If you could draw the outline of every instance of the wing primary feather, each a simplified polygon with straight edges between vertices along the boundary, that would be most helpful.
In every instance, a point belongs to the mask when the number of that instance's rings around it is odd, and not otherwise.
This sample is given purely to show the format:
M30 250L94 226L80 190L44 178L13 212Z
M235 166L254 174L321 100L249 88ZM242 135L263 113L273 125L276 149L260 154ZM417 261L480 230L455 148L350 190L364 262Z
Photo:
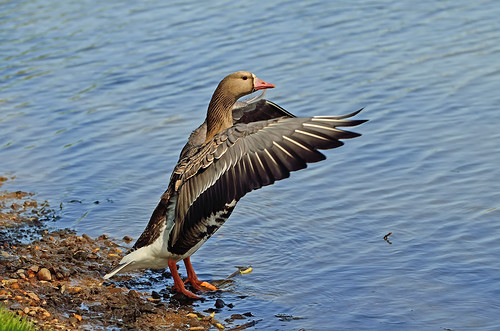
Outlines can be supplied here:
M274 145L278 148L275 148L271 149L275 152L276 157L280 159L280 160L284 166L289 171L294 171L305 168L306 164L303 159L291 153L278 143L273 141Z
M269 158L273 159L276 166L274 170L273 168L273 173L276 180L279 180L290 177L290 172L287 166L283 164L283 163L279 157L276 153L275 149L271 148L272 149L267 149L265 150L269 157Z
M334 119L339 120L347 118L353 117L362 111L365 108L362 108L358 110L348 114L343 115L331 116L315 116L315 118L327 117L330 118Z
M263 163L258 153L259 152L254 152L253 157L251 157L252 162L254 167L257 171L258 174L260 178L260 182L262 186L268 185L273 183L273 181L270 177L266 170L266 168Z
M304 130L307 130L309 132L320 133L325 136L335 139L347 139L354 138L360 136L360 134L352 132L339 129L334 127L330 127L316 124L308 123L304 123Z
M287 145L291 147L291 149L305 161L308 162L317 162L325 159L326 157L321 153L308 147L303 145L303 143L296 138L292 139L291 137L283 136L284 140L283 143L288 142Z

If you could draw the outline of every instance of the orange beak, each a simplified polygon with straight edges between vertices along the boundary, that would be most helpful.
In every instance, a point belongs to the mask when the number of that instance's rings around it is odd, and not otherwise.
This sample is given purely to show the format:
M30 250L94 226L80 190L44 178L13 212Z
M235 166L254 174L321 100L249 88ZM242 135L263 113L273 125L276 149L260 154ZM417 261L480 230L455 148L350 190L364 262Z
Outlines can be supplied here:
M275 86L275 85L268 83L265 82L256 77L254 77L254 90L258 90L270 88L274 88Z

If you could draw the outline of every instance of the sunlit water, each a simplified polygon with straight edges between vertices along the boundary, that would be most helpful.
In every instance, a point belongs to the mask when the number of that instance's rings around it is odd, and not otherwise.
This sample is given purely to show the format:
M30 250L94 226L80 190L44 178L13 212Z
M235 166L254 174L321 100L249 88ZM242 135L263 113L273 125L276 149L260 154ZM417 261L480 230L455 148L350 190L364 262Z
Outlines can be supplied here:
M60 210L57 225L95 236L105 232L119 238L127 235L138 238L165 187L188 133L203 121L210 96L221 78L236 70L249 70L278 86L266 96L297 115L343 114L365 106L360 117L371 121L355 130L364 134L338 150L326 151L327 160L243 198L227 224L194 255L193 262L201 279L223 279L233 272L235 265L253 265L253 273L239 277L220 298L235 307L222 309L220 316L251 311L259 321L255 329L433 329L497 329L500 325L500 56L500 5L495 1L346 2L316 1L276 1L266 4L226 1L187 4L156 1L0 1L0 172L17 176L7 188L33 192ZM301 318L281 322L275 314L287 314ZM213 298L198 306L199 310L213 306ZM390 244L382 238L390 232Z

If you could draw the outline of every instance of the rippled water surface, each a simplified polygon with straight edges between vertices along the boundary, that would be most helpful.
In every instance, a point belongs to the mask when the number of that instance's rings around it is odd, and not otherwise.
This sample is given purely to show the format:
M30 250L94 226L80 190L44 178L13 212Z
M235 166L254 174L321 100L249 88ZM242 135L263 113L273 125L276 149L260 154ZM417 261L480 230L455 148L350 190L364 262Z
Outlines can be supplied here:
M222 279L234 271L234 265L253 265L253 273L238 278L220 298L235 305L231 312L226 308L220 315L251 311L259 321L255 329L311 330L318 329L497 329L500 325L500 70L500 5L495 1L408 1L388 2L274 1L266 4L226 1L194 3L154 1L0 1L0 172L17 176L8 188L36 192L38 197L61 209L57 226L74 228L80 233L138 237L167 184L180 150L192 130L203 121L208 101L219 80L232 71L245 69L278 86L266 96L296 115L342 114L366 107L359 117L371 120L356 130L364 134L341 148L325 152L329 159L243 198L228 222L192 258L201 279ZM289 314L300 319L280 321L275 314ZM214 306L212 298L198 307ZM390 232L390 244L382 238Z

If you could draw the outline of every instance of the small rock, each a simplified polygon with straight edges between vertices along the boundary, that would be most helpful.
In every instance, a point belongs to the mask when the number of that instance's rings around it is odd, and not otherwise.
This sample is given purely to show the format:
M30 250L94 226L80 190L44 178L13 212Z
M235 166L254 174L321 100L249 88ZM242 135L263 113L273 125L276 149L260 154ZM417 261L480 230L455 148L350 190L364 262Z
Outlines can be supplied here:
M140 297L136 290L131 290L127 293L127 297L134 300L138 300Z
M162 297L158 292L154 291L152 291L152 298L155 299L161 299Z
M10 287L12 289L19 289L20 287L19 283L17 282L13 283L12 283Z
M39 297L34 293L32 292L26 292L27 297L28 296L32 299L36 301L40 301Z
M39 266L35 266L37 265L30 267L29 270L34 271L32 272L37 273L39 270Z
M147 301L155 303L161 301L161 300L159 297L158 299L152 298L147 298Z
M124 242L129 243L132 241L134 241L132 240L134 239L129 236L124 236L122 239Z
M51 281L51 275L50 271L46 268L42 268L38 271L37 275L38 279L42 281Z
M217 299L215 303L215 307L218 308L223 308L225 305L224 301L221 299Z
M152 304L148 303L145 303L139 306L139 311L142 313L150 313L154 312L154 306Z
M82 238L83 238L89 242L93 241L92 240L91 237L86 234L82 234Z
M77 260L86 260L88 256L88 252L84 250L78 250L73 254L73 258Z
M69 292L73 294L74 294L78 293L82 291L82 288L78 286L74 286L76 287L70 287L67 289L68 291Z
M16 283L19 281L16 279L8 279L0 281L2 282L2 285L9 285L9 286L14 283Z
M8 258L13 256L12 255L5 251L1 250L0 251L0 256L4 258Z
M7 300L10 298L10 295L2 294L0 294L0 301Z

